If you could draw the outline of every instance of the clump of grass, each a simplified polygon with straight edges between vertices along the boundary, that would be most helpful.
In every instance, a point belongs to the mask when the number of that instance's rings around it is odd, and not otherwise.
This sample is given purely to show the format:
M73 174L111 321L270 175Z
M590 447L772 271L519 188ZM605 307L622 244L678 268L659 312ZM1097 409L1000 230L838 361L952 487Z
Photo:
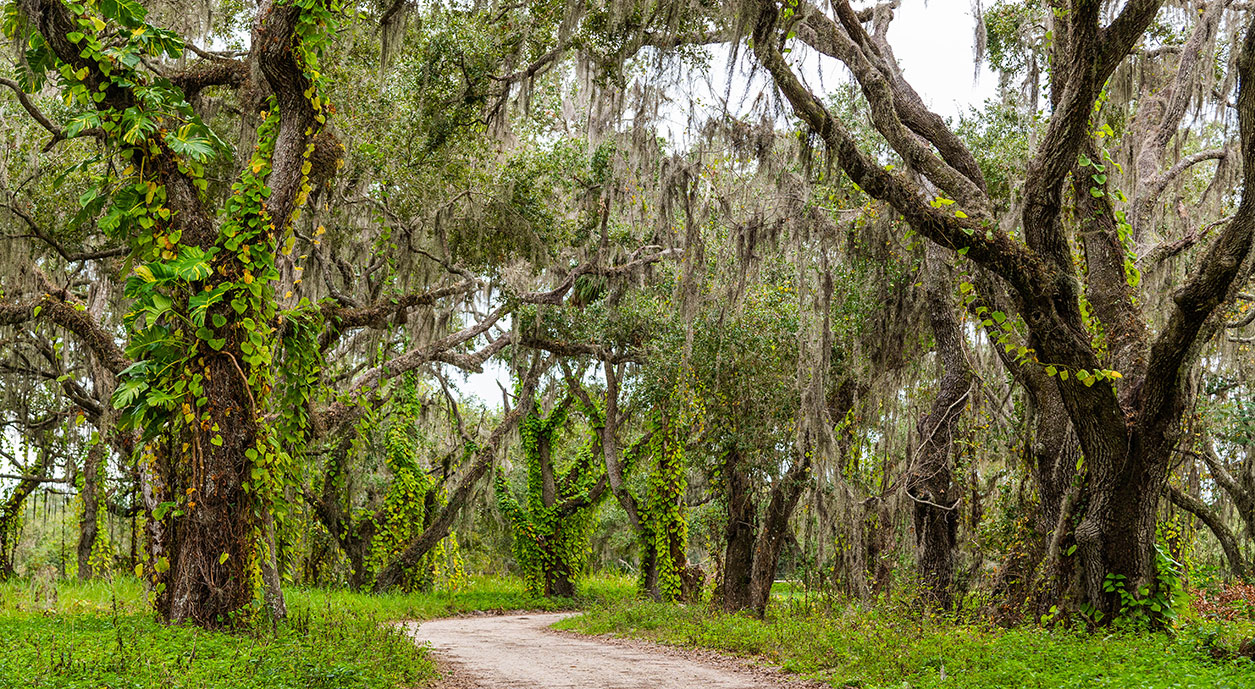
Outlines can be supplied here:
M289 621L229 631L208 631L188 626L165 626L155 620L140 582L122 577L113 582L61 583L53 610L22 581L0 585L0 648L0 689L31 687L165 689L214 687L223 689L276 688L392 689L424 685L437 674L427 653L378 613L342 605L315 606L300 600L291 601Z
M757 656L836 687L859 687L863 689L958 687L966 689L1134 687L1159 688L1236 689L1255 686L1255 662L1231 654L1213 654L1218 635L1239 639L1251 629L1218 628L1215 622L1194 621L1173 634L1127 631L1097 634L1068 628L1045 629L1033 626L1005 629L987 624L926 617L894 607L851 608L824 611L779 605L766 621L715 612L704 606L681 606L640 601L620 602L597 606L584 615L563 621L558 627L593 634L611 633L689 647L709 648L744 656Z

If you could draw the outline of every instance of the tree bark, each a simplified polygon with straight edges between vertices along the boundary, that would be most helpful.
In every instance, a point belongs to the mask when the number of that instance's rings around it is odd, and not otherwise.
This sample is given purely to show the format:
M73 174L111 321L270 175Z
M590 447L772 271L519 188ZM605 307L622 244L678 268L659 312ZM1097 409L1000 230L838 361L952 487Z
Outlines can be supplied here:
M727 518L725 526L726 543L722 578L718 590L718 599L723 610L733 612L751 608L751 595L758 525L757 511L750 479L741 454L738 449L731 449L726 456L723 471L727 484Z
M77 545L78 578L83 582L92 579L94 575L91 559L98 535L97 520L100 503L100 488L97 483L100 466L105 457L105 445L101 442L96 442L87 452L82 470L83 484L79 494L83 506L79 521L79 537Z
M917 563L921 574L924 596L937 606L948 611L952 606L952 586L958 522L959 488L953 481L951 458L954 430L969 400L972 378L965 342L950 294L952 282L945 264L945 256L933 245L928 250L927 300L937 359L939 390L929 412L919 423L920 442L905 488L913 503Z
M809 447L805 447L795 454L793 464L773 488L770 500L763 517L761 531L754 548L750 590L750 607L761 620L765 615L781 552L789 534L789 520L807 485L814 456Z

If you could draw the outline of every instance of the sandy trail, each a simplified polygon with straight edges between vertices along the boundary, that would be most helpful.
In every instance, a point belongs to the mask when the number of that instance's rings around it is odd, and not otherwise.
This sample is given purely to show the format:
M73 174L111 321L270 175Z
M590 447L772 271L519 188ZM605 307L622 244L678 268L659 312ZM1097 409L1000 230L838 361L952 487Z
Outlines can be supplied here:
M441 686L492 689L675 689L695 687L714 689L772 689L799 685L784 682L771 671L754 668L745 663L667 649L638 642L583 637L547 629L565 614L525 614L521 615L450 618L408 624L408 631L419 643L428 642L450 675Z

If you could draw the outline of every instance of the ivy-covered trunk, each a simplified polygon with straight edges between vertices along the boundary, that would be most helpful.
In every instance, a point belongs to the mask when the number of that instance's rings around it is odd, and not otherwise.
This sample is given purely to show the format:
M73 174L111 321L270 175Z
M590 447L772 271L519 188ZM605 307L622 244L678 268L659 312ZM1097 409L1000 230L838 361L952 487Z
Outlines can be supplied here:
M646 498L648 529L653 541L650 550L655 558L656 580L649 592L656 598L664 600L680 600L685 598L684 573L687 566L687 543L688 529L684 499L687 488L687 471L682 424L666 412L659 412L651 442L655 465L649 477L649 491Z
M167 512L164 549L169 559L158 562L159 607L163 617L173 622L188 621L209 627L229 623L234 613L252 603L257 586L254 578L261 556L257 540L258 525L254 498L244 489L254 468L259 430L245 385L229 357L240 351L230 352L197 361L206 372L205 409L201 416L210 427L230 428L232 432L210 436L194 431L185 436L186 454L170 454L171 461L161 468L162 484L174 489L162 496L162 504L172 506Z
M82 220L94 219L102 232L130 243L132 272L124 287L133 304L126 320L130 335L125 353L135 362L121 373L114 398L123 426L137 429L144 439L139 459L150 516L150 575L163 619L215 627L231 623L262 596L262 571L269 558L265 526L274 502L282 498L283 454L263 426L273 381L276 255L310 189L311 154L325 118L316 58L341 12L334 0L267 0L259 6L247 61L222 61L211 83L238 87L247 80L262 110L246 113L245 122L260 122L251 155L235 162L239 175L229 190L211 188L205 165L227 148L192 109L185 91L207 85L186 75L156 76L140 64L151 56L181 57L183 38L145 22L145 10L135 3L73 4L52 0L22 0L23 19L11 30L38 56L25 78L36 89L55 70L66 100L86 109L66 127L65 136L94 135L117 167L82 198Z
M94 578L94 567L93 556L96 552L98 543L100 522L104 515L101 509L103 497L100 484L100 480L104 473L104 461L107 455L106 445L98 440L89 447L82 467L81 482L78 499L81 504L81 513L79 517L79 537L77 545L77 558L78 578L85 581ZM108 567L110 562L101 563Z
M565 395L547 415L542 415L539 403L533 398L529 400L520 399L520 405L527 405L528 412L519 425L527 471L525 499L520 500L511 492L503 473L498 473L494 484L499 507L512 524L514 553L528 590L539 595L571 597L575 592L575 580L583 567L587 553L588 532L594 509L604 495L609 482L605 473L595 479L595 458L602 456L600 432L591 433L588 442L559 474L553 443L565 426L574 398ZM582 412L596 432L603 422L600 410L586 401Z

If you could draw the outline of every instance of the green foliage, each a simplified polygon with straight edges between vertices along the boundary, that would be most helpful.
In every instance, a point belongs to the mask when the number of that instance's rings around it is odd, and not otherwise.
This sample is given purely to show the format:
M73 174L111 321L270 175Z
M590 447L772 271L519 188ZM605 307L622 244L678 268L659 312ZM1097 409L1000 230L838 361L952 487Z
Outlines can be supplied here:
M73 65L62 62L14 3L5 10L4 34L28 49L23 85L34 92L54 73L66 105L82 109L64 129L70 138L92 130L102 142L102 154L81 164L91 172L94 185L81 195L75 226L95 220L104 235L127 242L131 250L124 293L133 304L124 318L130 337L124 351L136 362L121 373L112 404L123 411L120 427L140 430L144 442L159 438L170 453L193 461L224 444L225 418L214 417L206 388L212 360L227 357L246 386L248 423L258 429L245 452L244 487L256 516L270 511L281 520L287 512L285 488L294 483L291 459L263 419L275 379L276 256L281 236L290 240L293 220L310 193L312 141L306 148L292 218L272 219L267 204L271 191L267 181L282 114L273 96L264 104L255 148L219 209L217 221L187 200L190 194L210 209L211 194L205 164L226 147L193 110L181 90L140 63L147 57L180 58L185 44L176 33L145 23L146 9L130 0L103 0L98 3L66 3L74 25L65 38L82 49ZM308 85L304 97L317 125L305 133L312 137L327 119L318 63L344 10L336 0L290 0L299 10L292 44L296 61ZM154 465L171 494L159 496L175 521L194 506L196 485L185 485L174 470ZM317 370L305 328L306 352L289 357L297 366L290 376L306 382ZM259 519L253 520L247 567L258 578ZM293 429L308 419L296 418L284 428L283 438L303 450L302 431ZM166 183L190 184L176 192L184 198L178 219L168 203L171 192ZM184 237L185 229L216 226L216 232ZM160 565L153 574L158 594L164 586ZM298 403L295 414L300 418L306 405Z
M688 484L683 428L682 424L659 414L660 418L655 418L650 450L655 462L648 476L648 491L645 498L642 519L646 531L647 547L655 555L657 566L657 584L659 593L664 600L678 600L682 595L681 573L686 561L688 542L688 522L683 500Z
M1128 585L1126 576L1121 574L1108 574L1103 581L1102 589L1106 593L1117 596L1120 602L1115 619L1135 625L1152 625L1159 626L1170 625L1178 618L1183 601L1182 565L1171 557L1165 549L1156 543L1155 550L1156 577L1154 581L1133 591ZM1089 616L1097 618L1094 622L1101 622L1101 613L1090 611Z
M374 521L374 534L370 547L370 557L366 565L372 572L380 570L404 550L411 540L423 532L433 515L432 511L444 505L445 499L433 478L426 473L417 461L421 451L419 423L421 405L415 376L408 373L394 392L390 419L385 436L385 462L391 478L382 506L374 513L358 517ZM400 587L406 591L426 591L437 585L443 589L458 590L466 581L456 534L451 533L405 572ZM360 432L371 432L370 427Z

